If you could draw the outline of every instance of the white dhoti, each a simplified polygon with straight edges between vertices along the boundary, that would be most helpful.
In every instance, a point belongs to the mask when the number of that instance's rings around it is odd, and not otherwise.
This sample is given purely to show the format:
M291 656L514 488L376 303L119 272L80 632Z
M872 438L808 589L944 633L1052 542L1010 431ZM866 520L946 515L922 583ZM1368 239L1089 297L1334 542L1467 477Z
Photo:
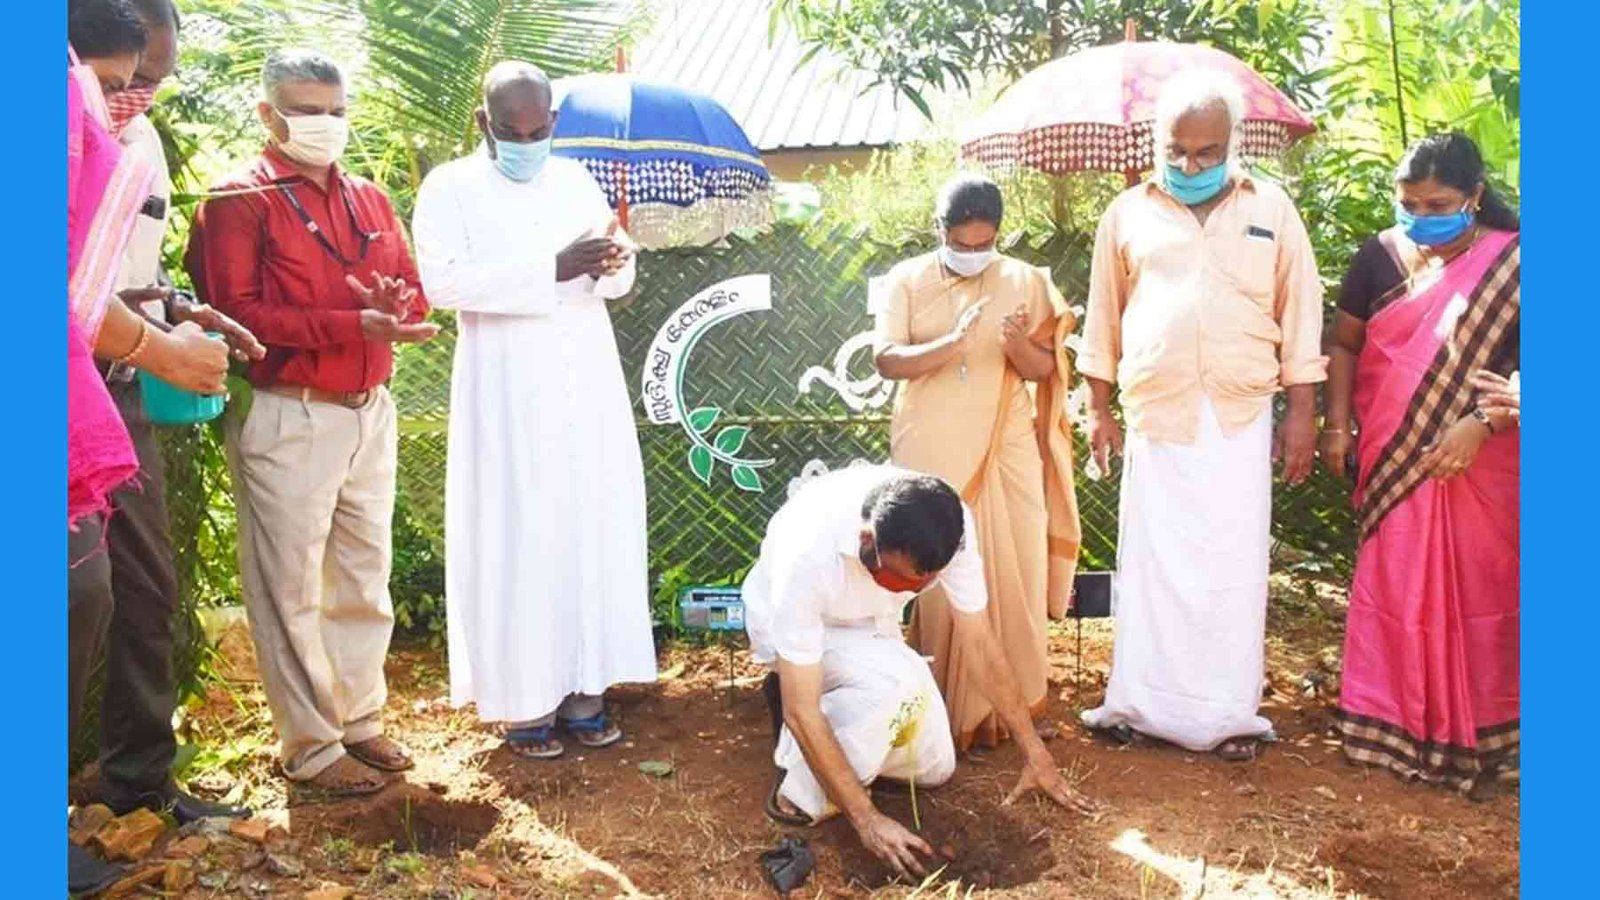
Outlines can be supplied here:
M1104 705L1083 714L1084 723L1095 729L1122 725L1195 751L1210 751L1229 738L1265 735L1272 725L1258 714L1264 671L1264 629L1268 587L1271 499L1271 415L1265 412L1241 433L1225 437L1209 401L1202 407L1197 440L1191 445L1157 443L1130 431L1121 490L1114 657Z
M956 759L947 713L927 661L900 639L878 635L870 625L862 628L828 628L822 660L823 680L822 711L860 783L865 785L880 777L914 782L918 787L944 784L954 772ZM790 730L784 727L774 756L776 765L786 771L779 795L814 819L834 811ZM897 716L903 707L912 708L921 704L920 721L905 733L910 736L903 746L895 746Z

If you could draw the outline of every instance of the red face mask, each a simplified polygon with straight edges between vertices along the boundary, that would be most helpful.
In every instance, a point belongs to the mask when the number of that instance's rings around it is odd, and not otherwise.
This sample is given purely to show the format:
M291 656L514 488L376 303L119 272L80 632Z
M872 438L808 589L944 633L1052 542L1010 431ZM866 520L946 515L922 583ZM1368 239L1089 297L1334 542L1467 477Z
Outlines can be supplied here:
M906 592L919 593L932 583L937 575L928 575L920 578L908 577L892 571L884 566L874 544L872 555L874 565L869 567L869 572L875 583L886 590L897 593Z
M105 96L111 122L113 135L119 135L131 121L151 108L156 89L154 85L131 87Z

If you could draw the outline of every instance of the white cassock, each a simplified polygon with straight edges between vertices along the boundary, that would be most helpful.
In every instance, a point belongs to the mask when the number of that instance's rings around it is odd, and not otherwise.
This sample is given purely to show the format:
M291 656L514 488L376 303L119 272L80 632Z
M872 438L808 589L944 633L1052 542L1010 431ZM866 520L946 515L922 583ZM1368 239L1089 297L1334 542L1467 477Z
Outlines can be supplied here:
M483 150L430 171L419 192L413 223L421 278L431 304L459 312L451 392L446 495L446 596L452 703L474 703L483 722L522 722L550 715L570 693L599 694L616 683L655 681L656 665L648 601L645 488L636 431L606 300L626 294L635 279L634 261L613 277L556 282L556 253L580 237L602 235L613 216L599 187L581 163L553 156L534 180L521 184L504 177Z
M955 771L956 755L947 712L927 661L905 642L900 625L901 612L916 594L889 591L878 585L859 558L863 499L876 484L912 473L889 465L850 467L806 482L770 520L757 561L743 583L746 623L755 662L775 667L778 657L797 666L821 666L822 682L821 711L862 785L882 776L930 787L945 783ZM988 601L972 512L964 507L965 541L938 579L954 607L964 612L982 613ZM786 773L779 794L815 819L833 808L788 726L783 727L774 757L775 764ZM915 727L896 733L904 709L906 719L921 719Z

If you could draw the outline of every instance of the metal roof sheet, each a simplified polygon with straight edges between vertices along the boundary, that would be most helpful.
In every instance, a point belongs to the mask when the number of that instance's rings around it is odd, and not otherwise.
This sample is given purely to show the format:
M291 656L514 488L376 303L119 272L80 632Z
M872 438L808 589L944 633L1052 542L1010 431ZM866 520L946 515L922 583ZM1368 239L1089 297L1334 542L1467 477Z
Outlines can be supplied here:
M869 88L870 75L847 69L839 58L822 51L797 69L805 50L788 24L782 22L769 43L769 0L656 0L654 25L632 54L628 72L644 79L672 83L710 95L727 108L760 151L809 148L878 147L913 140L933 130L914 105L884 85Z

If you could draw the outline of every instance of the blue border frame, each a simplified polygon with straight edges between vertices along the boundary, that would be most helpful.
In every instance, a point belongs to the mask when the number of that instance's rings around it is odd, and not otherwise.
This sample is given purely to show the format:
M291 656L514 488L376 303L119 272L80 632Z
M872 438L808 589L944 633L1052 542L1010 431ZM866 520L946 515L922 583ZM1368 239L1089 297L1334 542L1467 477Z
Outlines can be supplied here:
M1536 311L1522 330L1530 351L1530 420L1524 443L1524 596L1529 600L1523 626L1524 735L1523 890L1526 897L1566 896L1573 881L1588 882L1582 863L1593 850L1588 828L1600 791L1582 763L1598 726L1586 716L1597 673L1590 658L1600 637L1600 615L1578 563L1595 550L1584 529L1600 510L1600 476L1593 472L1591 436L1600 432L1589 389L1595 382L1594 341L1600 338L1600 293L1583 265L1599 253L1594 245L1600 202L1589 193L1596 126L1584 107L1594 76L1583 63L1597 12L1586 4L1541 3L1530 5L1523 24L1527 75L1523 202L1531 233L1528 277ZM16 638L0 659L0 678L13 688L9 712L15 739L0 746L11 813L0 820L13 859L41 861L12 868L6 887L12 896L43 896L62 889L64 879L61 810L64 783L44 772L65 772L65 660L64 477L65 389L60 375L41 379L18 377L11 421L33 433L0 445L12 501L1 526L14 570L8 627ZM11 94L13 226L8 239L15 330L6 350L12 373L60 371L65 320L46 298L61 298L64 284L64 180L58 138L64 129L64 7L48 2L11 4L12 73L20 82ZM1570 403L1565 419L1554 411L1557 401Z
M1589 448L1600 427L1593 416L1595 336L1600 336L1600 301L1585 263L1595 258L1593 212L1598 201L1585 189L1597 124L1580 99L1595 78L1587 63L1597 12L1591 4L1536 3L1523 18L1523 57L1526 63L1522 108L1525 119L1522 198L1529 266L1522 274L1535 304L1522 332L1532 408L1523 440L1523 596L1522 661L1523 735L1522 848L1524 897L1572 896L1572 886L1587 881L1582 864L1594 850L1590 834L1600 786L1587 776L1585 759L1598 730L1587 709L1600 621L1581 564L1595 549L1585 530L1600 504ZM1559 402L1570 406L1564 418L1554 408Z
M0 660L0 679L11 688L8 713L13 739L0 746L0 770L8 773L6 792L11 813L3 821L4 842L19 861L6 892L16 896L58 896L65 883L64 820L64 794L67 751L64 533L66 404L63 356L65 337L65 169L61 151L65 129L65 4L17 3L6 10L12 29L10 68L17 83L11 106L16 138L9 143L11 226L6 237L13 328L6 355L16 385L10 426L22 432L0 447L0 471L6 472L11 503L0 528L13 569L7 629L14 637ZM36 372L55 376L28 377Z

